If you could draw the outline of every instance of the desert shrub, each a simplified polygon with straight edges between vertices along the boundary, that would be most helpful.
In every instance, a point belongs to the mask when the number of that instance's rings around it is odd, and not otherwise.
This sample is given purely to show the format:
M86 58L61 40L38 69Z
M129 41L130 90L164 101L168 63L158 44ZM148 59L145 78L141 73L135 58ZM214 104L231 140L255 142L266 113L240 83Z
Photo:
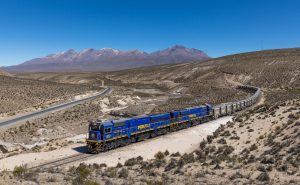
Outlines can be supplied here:
M120 178L125 178L126 179L127 178L129 174L128 169L124 168L123 167L120 171L119 169L118 176Z
M79 176L80 177L85 179L86 178L90 175L90 171L86 165L84 164L80 164L76 170L76 172Z
M237 122L242 122L243 120L244 119L240 116L238 116L233 120Z
M266 156L262 157L262 158L260 162L263 164L274 164L275 162L274 158L271 156Z
M127 166L133 166L137 164L138 164L138 162L136 158L132 158L128 159L127 161L125 161L124 165Z
M228 139L233 140L239 140L241 138L239 136L235 135L236 136L232 136Z
M217 143L222 144L227 144L226 140L223 138L222 138L218 140Z
M251 151L256 150L258 147L257 148L256 144L252 144L249 149Z
M228 130L224 131L224 132L220 134L220 136L224 136L227 137L231 135L229 131Z
M95 163L93 163L92 166L94 169L100 169L101 168L99 164Z
M166 166L164 170L165 171L169 171L173 169L177 166L177 162L176 159L172 158L171 159L167 165Z
M138 162L139 160L140 162L143 161L143 157L142 156L139 156L136 158Z
M230 180L234 180L240 178L244 178L244 177L241 173L237 172L235 174L229 177Z
M30 170L28 169L26 165L22 165L24 166L16 166L13 171L13 175L18 178L22 178L30 181L36 181L37 175L36 171Z
M154 160L153 165L157 168L159 168L165 164L165 160L163 159L155 159L155 162Z
M27 167L25 166L16 166L13 171L13 175L19 178L24 178L25 176L28 171Z
M194 162L195 158L194 160L194 154L193 153L187 154L185 153L181 158L185 164Z
M151 170L147 171L146 172L148 176L156 177L157 175L155 171Z
M250 155L248 159L247 163L252 163L256 161L256 159L254 155Z
M231 154L234 150L235 149L231 146L227 146L227 144L224 148L223 154L226 155L227 155Z
M105 175L110 178L116 178L117 176L117 169L115 168L107 168L104 174Z
M178 157L182 155L178 152L171 154L171 157Z
M200 149L204 149L207 144L207 141L203 140L200 144Z
M288 166L286 164L282 164L284 165L279 165L281 166L277 167L277 170L283 172L284 170L284 172L288 170Z
M163 160L165 157L164 153L163 153L159 151L159 152L156 153L154 157L155 157L156 160Z
M167 149L164 153L165 156L168 156L170 154L168 150Z
M266 169L263 165L259 165L257 168L257 170L262 172L266 172Z
M163 185L163 182L162 181L154 180L150 180L146 181L146 184L149 185Z
M105 185L115 185L111 182L112 181L108 179L106 180L105 181Z
M255 130L253 129L249 129L248 132L253 132Z
M121 168L123 166L119 161L116 166L116 168Z
M212 135L208 135L207 137L207 141L208 143L212 143L214 137Z
M75 185L81 185L86 183L87 182L86 180L89 175L90 175L90 171L86 165L82 163L76 168L75 175L76 173L76 176L74 180L73 178L72 184Z
M177 162L177 164L178 168L182 168L184 166L185 162L181 157Z
M103 163L101 163L100 166L100 168L107 167L107 164Z
M270 180L269 176L267 172L262 172L256 179L260 181L269 181Z
M260 140L264 138L264 135L260 135L259 138Z
M96 183L98 182L87 180L89 181L86 181L84 185L99 185L99 183Z
M57 180L58 179L54 176L52 176L48 178L47 181L48 182L56 182Z

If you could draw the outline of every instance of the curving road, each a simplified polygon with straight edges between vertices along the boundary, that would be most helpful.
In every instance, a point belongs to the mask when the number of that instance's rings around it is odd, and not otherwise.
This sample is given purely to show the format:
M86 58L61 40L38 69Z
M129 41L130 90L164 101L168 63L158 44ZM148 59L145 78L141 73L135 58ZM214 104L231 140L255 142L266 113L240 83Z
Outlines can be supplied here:
M84 103L88 101L92 100L98 97L107 95L111 93L112 91L112 89L110 88L106 88L106 89L92 96L91 96L78 100L53 106L46 109L23 115L16 117L0 122L0 128L1 128L13 125L19 123L31 120L35 118L37 118L55 112L68 108L72 107L79 104Z

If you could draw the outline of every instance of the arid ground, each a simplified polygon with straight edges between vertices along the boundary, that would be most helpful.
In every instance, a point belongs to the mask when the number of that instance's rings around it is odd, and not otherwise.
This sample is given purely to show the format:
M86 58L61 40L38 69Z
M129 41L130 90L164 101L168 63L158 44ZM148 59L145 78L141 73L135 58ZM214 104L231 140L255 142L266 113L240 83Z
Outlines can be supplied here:
M49 169L45 171L33 171L21 166L12 171L2 171L0 178L0 183L31 184L142 184L300 184L299 154L300 78L300 49L284 49L240 54L222 57L199 63L166 65L103 73L22 73L16 74L12 77L1 77L5 82L5 90L1 87L1 106L5 105L4 114L12 112L21 111L37 106L44 106L44 102L68 99L74 96L98 89L101 83L114 89L112 94L72 108L49 115L24 124L0 130L0 139L15 146L16 150L6 151L1 155L4 159L10 156L16 157L31 153L55 151L61 151L75 143L67 140L86 133L88 119L112 119L136 115L162 112L206 103L217 104L242 99L251 94L234 88L240 84L247 84L262 88L263 93L260 104L250 109L234 115L234 121L220 127L210 136L200 143L199 147L185 153L175 153L171 150L158 152L153 157L145 156L135 157L112 167L94 160L94 164L76 166L69 169ZM21 108L16 105L11 107L4 103L12 99L11 95L15 90L11 83L19 84L18 92L24 86L24 93L17 93L16 101L20 101ZM33 100L29 97L38 97ZM30 89L31 84L35 87Z

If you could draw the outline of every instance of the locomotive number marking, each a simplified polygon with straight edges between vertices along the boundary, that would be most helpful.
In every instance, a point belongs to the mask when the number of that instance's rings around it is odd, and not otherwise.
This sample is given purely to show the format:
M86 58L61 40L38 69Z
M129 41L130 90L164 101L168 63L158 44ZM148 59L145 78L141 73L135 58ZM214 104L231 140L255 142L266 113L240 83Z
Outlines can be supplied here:
M190 118L192 118L196 117L196 114L193 114L189 115Z
M138 126L138 129L141 130L147 128L151 127L150 126L150 124L146 124Z

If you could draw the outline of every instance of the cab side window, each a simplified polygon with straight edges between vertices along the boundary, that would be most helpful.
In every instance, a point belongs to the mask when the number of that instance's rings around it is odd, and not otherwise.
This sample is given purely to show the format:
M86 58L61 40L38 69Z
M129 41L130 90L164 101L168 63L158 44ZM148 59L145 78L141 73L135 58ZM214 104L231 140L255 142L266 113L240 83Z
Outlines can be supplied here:
M105 133L110 133L111 132L111 128L105 128Z

